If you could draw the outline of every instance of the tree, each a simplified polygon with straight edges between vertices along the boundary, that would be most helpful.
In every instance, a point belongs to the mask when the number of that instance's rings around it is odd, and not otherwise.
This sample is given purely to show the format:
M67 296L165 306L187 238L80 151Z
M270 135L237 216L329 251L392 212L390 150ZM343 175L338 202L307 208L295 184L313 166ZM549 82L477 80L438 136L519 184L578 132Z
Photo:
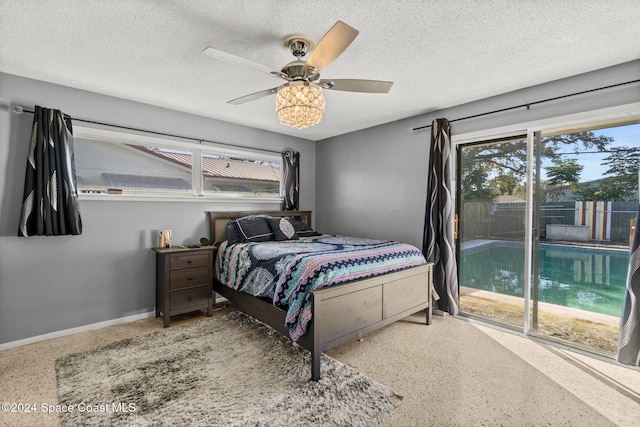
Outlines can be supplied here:
M520 178L524 178L526 170L526 139L522 139L502 143L485 145L479 149L476 159L484 161L488 167L503 174L512 171ZM541 138L541 146L540 153L542 159L552 159L557 157L560 150L571 150L575 153L590 150L605 151L614 138L603 135L597 135L592 131L584 131L575 133L550 136Z
M566 159L554 158L552 161L553 166L546 167L547 175L548 179L546 184L556 186L570 185L574 189L579 180L580 175L584 168L584 166L578 164L576 159Z
M548 200L558 201L560 194L558 191L552 191L555 190L561 190L564 186L568 186L575 194L580 175L585 166L583 166L578 164L576 159L568 159L554 158L551 160L553 165L545 168L547 172L546 192Z
M502 174L497 176L489 181L489 187L493 189L496 192L501 195L515 195L521 185L521 180L513 171L509 171L505 174Z
M573 148L575 154L587 150L606 151L607 147L614 141L613 137L602 135L595 135L593 131L584 131L575 133L556 135L542 138L542 140L544 147L555 155L559 149Z
M474 161L480 149L475 147L467 150L468 155L462 156L461 181L461 189L463 200L468 201L482 201L493 200L498 194L486 185L488 180L488 169L484 167L482 163Z
M624 201L635 195L634 188L627 187L619 185L614 180L614 178L608 177L595 182L581 184L576 188L575 193L581 200L594 201Z
M638 172L640 168L640 148L636 147L621 146L612 148L609 156L605 158L602 164L610 168L604 174L610 176L617 177L618 182L634 186L638 185Z
M486 200L492 194L494 198L504 190L509 191L517 191L525 181L526 173L526 139L520 139L509 141L482 145L465 149L462 161L462 179L463 197ZM603 135L596 135L592 130L574 133L549 136L541 139L540 155L542 159L557 159L560 151L570 150L576 153L589 150L605 151L614 138ZM517 180L518 186L504 186L506 179L512 183Z
M583 184L576 189L576 193L584 200L599 201L622 201L637 197L636 189L638 188L638 172L640 168L640 148L624 146L610 148L610 155L603 159L602 165L610 167L604 174L606 177L596 182Z

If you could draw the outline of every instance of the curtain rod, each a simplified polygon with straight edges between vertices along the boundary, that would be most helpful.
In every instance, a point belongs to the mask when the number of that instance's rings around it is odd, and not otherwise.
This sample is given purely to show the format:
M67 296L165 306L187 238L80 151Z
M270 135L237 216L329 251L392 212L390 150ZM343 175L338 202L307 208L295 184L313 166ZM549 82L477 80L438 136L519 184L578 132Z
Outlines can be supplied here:
M142 132L168 137L185 139L201 143L204 142L226 146L234 148L238 148L262 151L267 152L281 154L281 151L272 150L252 147L215 141L166 133L118 125L84 119L74 118L65 114L68 117L72 120L87 123L112 127L127 130ZM12 106L12 111L17 114L27 113L34 114L34 111L28 110L19 105Z
M569 94L545 99L514 106L473 115L455 119L448 121L451 123L470 119L489 115L526 107L528 111L530 106L580 95L626 85L640 82L640 79L634 80L602 87ZM433 125L426 125L411 129L413 132L431 127Z

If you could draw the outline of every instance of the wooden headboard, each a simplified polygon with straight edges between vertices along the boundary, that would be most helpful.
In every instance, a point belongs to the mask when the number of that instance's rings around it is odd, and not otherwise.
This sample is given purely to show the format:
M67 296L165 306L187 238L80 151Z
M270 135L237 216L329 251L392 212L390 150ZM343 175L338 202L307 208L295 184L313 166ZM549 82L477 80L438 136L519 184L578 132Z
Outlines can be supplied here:
M218 212L210 211L205 213L209 216L210 234L210 238L209 239L212 244L221 242L227 239L226 233L228 223L232 220L246 216L262 214L277 217L295 217L311 227L312 225L312 211L306 211L244 211Z

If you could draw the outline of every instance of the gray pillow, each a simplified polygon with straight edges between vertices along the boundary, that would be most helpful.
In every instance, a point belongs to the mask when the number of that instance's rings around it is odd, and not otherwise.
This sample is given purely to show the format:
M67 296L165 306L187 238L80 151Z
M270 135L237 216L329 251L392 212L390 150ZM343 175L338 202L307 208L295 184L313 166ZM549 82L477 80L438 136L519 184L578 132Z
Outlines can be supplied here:
M315 231L309 226L303 222L299 220L292 218L288 218L295 230L298 237L322 236L322 234Z
M289 240L298 240L299 238L294 227L288 218L284 218L273 217L269 219L269 223L274 236L275 241Z

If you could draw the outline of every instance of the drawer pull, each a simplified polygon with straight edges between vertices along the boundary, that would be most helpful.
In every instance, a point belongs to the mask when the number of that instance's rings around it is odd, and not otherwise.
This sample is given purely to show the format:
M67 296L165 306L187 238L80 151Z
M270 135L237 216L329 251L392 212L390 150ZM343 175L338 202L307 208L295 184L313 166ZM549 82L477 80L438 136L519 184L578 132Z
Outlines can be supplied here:
M192 280L193 278L192 274L191 276L190 274L188 277L188 280Z
M193 263L193 260L192 259L188 259L187 262L189 264Z
M189 301L191 301L193 299L192 296L188 296L187 299Z

